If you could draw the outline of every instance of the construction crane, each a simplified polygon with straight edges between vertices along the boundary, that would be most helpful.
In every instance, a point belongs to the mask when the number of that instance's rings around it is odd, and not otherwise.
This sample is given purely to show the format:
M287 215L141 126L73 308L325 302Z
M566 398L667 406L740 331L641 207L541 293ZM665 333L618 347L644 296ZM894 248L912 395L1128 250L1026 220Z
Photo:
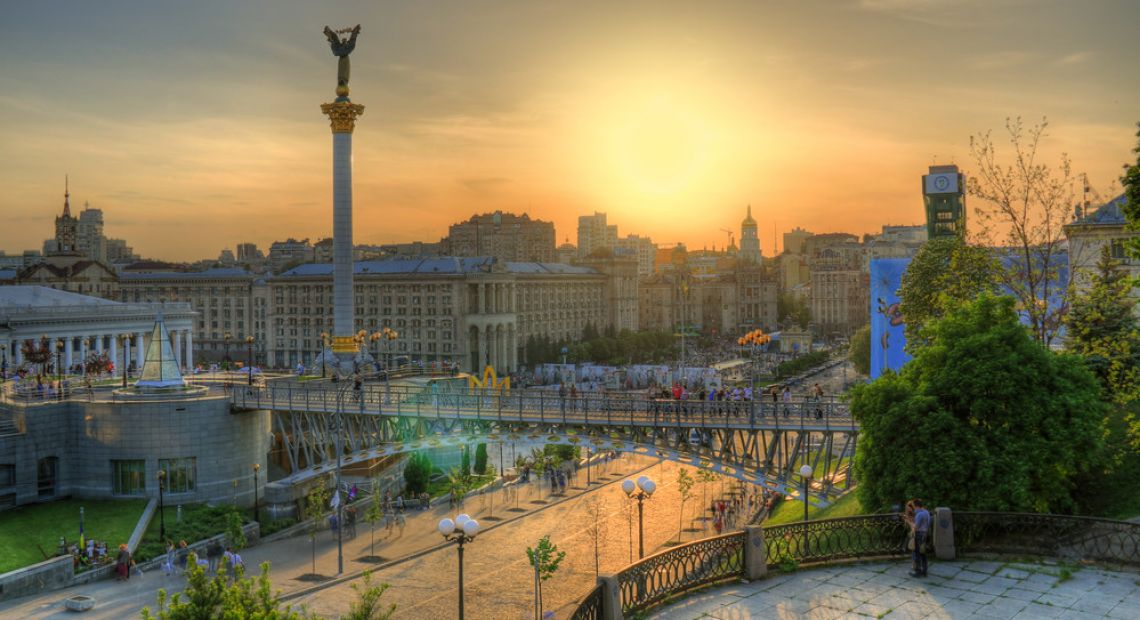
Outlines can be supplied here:
M1092 207L1098 207L1102 205L1106 202L1098 191L1091 186L1087 173L1080 173L1080 177L1083 183L1083 188L1082 201L1079 214L1074 214L1077 218L1088 215Z
M734 247L734 235L733 231L726 229L721 229L721 231L727 233L729 237L729 248Z

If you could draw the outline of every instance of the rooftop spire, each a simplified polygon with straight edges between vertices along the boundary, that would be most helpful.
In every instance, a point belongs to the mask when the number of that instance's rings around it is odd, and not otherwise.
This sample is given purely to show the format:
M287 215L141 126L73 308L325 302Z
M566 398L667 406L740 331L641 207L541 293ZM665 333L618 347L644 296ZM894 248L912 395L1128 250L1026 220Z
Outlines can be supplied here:
M68 175L65 174L65 201L63 213L63 217L70 217L69 192L69 180Z

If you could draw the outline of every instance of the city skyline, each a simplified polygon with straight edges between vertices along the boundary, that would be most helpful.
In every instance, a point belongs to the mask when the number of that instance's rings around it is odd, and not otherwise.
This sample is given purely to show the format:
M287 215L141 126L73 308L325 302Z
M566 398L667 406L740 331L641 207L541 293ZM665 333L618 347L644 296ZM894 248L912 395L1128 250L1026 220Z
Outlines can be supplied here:
M929 164L954 162L970 173L969 136L991 128L999 135L1006 115L1052 122L1045 161L1055 163L1063 150L1101 193L1109 192L1131 150L1140 86L1123 78L1139 49L1127 30L1140 8L1121 2L1091 14L1075 3L868 1L790 6L635 4L607 8L509 3L491 7L346 4L332 9L289 4L268 14L268 4L137 7L116 3L96 8L64 3L22 6L0 27L0 53L10 60L0 72L3 147L0 245L7 253L39 248L62 204L63 175L70 174L73 210L87 202L106 213L109 236L125 238L149 259L196 260L249 240L264 248L279 238L328 236L331 205L326 124L317 105L331 98L330 57L319 30L361 22L365 35L354 54L353 100L369 106L356 131L357 243L437 242L451 224L496 209L554 222L558 244L575 239L577 216L604 211L621 232L694 247L723 247L751 203L765 256L772 254L773 235L801 226L816 232L873 232L885 223L916 224L923 220L919 179Z

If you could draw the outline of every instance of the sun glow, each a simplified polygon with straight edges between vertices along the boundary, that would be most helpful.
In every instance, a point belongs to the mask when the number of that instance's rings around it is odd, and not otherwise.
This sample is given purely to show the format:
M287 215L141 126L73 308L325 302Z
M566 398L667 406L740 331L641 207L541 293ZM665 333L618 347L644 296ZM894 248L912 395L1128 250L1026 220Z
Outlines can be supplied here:
M711 153L713 138L712 132L697 115L672 103L667 97L656 97L618 123L613 130L609 149L616 173L625 179L625 183L642 193L658 196L668 196L685 190L703 175Z

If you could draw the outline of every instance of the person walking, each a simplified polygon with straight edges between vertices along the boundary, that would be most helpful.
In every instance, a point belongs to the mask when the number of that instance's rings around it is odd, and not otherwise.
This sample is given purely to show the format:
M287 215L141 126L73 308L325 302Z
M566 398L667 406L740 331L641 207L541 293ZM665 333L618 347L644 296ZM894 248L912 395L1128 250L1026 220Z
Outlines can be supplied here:
M792 397L790 387L787 385L785 385L782 393L783 407L783 413L784 417L790 416L791 410Z
M172 540L167 540L166 545L165 559L163 566L164 575L168 577L174 574L174 570L176 559L176 548Z
M208 544L206 551L206 555L208 563L207 568L210 573L217 574L220 562L223 556L224 552L223 546L219 540L215 539Z
M914 541L912 555L912 570L910 577L927 577L927 561L926 546L931 520L929 511L925 508L921 499L913 499L914 511L912 525L914 536Z
M116 562L116 573L119 581L124 581L128 580L130 576L131 558L131 554L126 544L124 543L119 545L119 550Z

